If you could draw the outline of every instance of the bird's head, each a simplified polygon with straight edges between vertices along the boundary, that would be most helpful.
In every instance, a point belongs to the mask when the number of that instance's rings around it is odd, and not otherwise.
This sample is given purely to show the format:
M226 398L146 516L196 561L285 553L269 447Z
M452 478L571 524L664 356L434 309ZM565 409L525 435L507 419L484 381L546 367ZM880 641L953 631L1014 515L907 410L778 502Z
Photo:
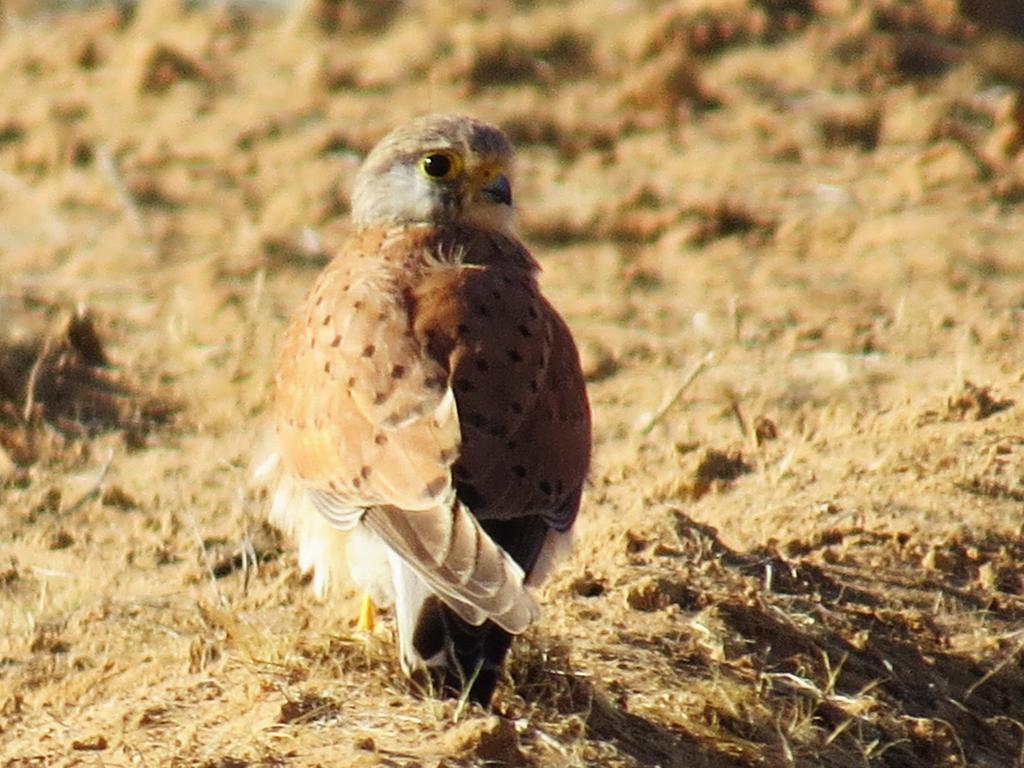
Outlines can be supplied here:
M352 219L357 226L383 226L414 223L466 224L497 231L507 231L511 226L513 215L510 170L513 153L512 145L498 128L474 119L459 115L430 115L396 129L382 139L367 156L356 177L352 198Z

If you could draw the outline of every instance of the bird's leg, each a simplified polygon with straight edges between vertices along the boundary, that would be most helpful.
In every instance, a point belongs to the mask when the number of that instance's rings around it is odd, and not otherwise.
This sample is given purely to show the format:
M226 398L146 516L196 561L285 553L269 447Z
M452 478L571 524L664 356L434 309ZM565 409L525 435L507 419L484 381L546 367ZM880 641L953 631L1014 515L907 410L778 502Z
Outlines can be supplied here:
M364 591L362 597L357 625L357 629L365 632L372 633L375 626L376 608L372 599L369 593Z

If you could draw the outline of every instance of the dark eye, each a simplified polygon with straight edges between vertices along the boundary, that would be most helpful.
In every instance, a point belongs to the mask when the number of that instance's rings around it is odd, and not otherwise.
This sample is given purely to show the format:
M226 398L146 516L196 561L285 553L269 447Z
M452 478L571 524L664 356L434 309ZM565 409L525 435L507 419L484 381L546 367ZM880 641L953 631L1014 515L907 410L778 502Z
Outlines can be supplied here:
M421 168L424 174L429 177L435 179L442 179L450 177L456 170L456 164L455 159L452 155L442 152L434 152L424 156L420 162Z

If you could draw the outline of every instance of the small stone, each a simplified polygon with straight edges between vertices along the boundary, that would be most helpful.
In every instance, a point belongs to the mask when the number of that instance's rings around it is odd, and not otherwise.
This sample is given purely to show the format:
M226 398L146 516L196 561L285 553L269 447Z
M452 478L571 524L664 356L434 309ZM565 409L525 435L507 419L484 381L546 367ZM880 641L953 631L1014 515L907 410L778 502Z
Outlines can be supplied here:
M51 550L58 550L70 548L74 543L74 538L67 530L61 529L50 534L47 539L47 547Z
M467 720L451 731L445 739L447 752L476 759L494 765L519 766L524 764L525 758L520 749L519 739L513 721L493 715L489 717Z
M72 749L78 751L102 751L107 749L108 745L107 739L102 734L88 739L76 740L72 742Z

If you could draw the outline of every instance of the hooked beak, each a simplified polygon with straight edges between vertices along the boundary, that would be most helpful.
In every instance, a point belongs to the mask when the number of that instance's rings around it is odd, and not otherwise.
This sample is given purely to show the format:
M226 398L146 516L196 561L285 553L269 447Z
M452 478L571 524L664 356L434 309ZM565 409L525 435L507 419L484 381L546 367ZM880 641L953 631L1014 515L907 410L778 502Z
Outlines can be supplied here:
M493 202L511 206L512 202L512 192L510 183L507 177L503 174L499 174L481 188L482 193Z

